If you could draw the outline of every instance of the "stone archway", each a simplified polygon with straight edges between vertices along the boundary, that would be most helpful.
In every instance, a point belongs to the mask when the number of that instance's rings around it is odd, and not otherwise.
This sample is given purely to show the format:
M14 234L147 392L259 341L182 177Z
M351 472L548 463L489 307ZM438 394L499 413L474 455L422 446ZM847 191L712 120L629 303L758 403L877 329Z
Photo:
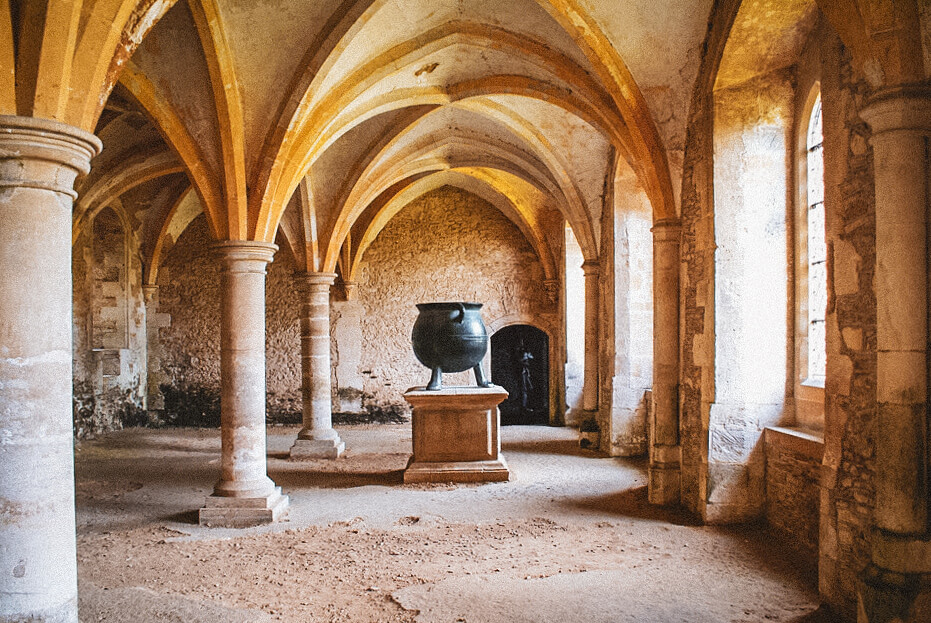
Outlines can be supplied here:
M491 338L491 376L494 383L503 387L509 392L509 397L499 406L502 425L525 424L546 426L549 422L549 338L545 332L530 325L518 324L505 327L493 334Z

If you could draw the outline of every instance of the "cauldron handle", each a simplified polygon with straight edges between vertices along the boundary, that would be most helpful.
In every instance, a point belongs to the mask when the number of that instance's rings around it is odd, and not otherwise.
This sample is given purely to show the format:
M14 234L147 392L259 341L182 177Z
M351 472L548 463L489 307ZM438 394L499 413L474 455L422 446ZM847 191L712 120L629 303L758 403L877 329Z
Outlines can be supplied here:
M464 305L461 303L455 303L456 307L457 307L459 312L459 316L454 319L457 323L462 323L466 315L466 311Z

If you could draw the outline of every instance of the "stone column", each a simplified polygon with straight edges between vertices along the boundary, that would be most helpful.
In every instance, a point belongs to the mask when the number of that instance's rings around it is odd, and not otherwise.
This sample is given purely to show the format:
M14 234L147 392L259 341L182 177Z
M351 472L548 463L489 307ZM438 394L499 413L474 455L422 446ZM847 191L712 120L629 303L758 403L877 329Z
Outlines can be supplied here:
M905 621L929 620L931 613L931 592L921 580L931 574L931 540L929 536L928 425L928 241L929 171L928 148L931 135L931 90L926 87L901 87L877 93L860 114L872 129L876 214L877 389L875 530L872 539L872 566L865 572L860 597L860 621L900 620ZM919 593L923 593L921 615L911 610Z
M291 459L338 458L346 446L332 426L331 370L330 347L330 288L337 275L332 273L297 273L295 280L301 300L299 316L301 336L303 426L290 452Z
M584 376L582 398L583 410L592 414L598 410L599 360L599 331L598 327L599 315L600 285L599 279L600 271L600 263L596 260L584 262L582 266L584 277L585 303L585 347Z
M270 243L247 241L225 241L214 245L215 254L221 265L221 425L222 447L220 480L200 511L200 523L204 525L230 527L242 527L277 521L287 509L288 499L267 475L266 462L265 274L267 266L278 247Z
M681 448L679 444L678 393L679 357L679 250L681 226L677 220L655 222L653 229L653 381L650 429L650 458L648 496L650 503L662 505L674 505L680 502L680 468Z
M101 142L89 133L55 121L0 115L0 367L0 621L78 622L72 419L72 302L71 227L75 177L89 171L91 158L101 150Z

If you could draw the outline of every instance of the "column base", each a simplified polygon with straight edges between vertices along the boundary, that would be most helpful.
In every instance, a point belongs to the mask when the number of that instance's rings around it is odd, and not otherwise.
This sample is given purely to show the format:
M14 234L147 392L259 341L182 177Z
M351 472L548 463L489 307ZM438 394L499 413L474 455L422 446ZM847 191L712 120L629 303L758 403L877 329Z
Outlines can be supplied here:
M857 623L919 623L931 620L931 574L904 574L886 570L872 564L862 572L858 586L857 605Z
M674 506L679 504L681 500L680 469L679 464L673 465L655 464L649 466L648 479L648 502L653 505L666 506Z
M240 497L228 497L212 495L206 498L205 506L199 510L199 524L208 527L242 528L272 523L282 520L286 516L289 505L289 497L282 494L280 487L275 487L274 491L267 496L250 498Z
M422 483L455 482L459 483L474 482L503 482L509 480L509 470L505 460L500 456L495 460L447 462L414 461L413 456L410 460L403 476L404 483Z
M337 459L345 450L345 443L338 437L331 439L297 439L292 446L290 450L290 460L296 460L329 459Z

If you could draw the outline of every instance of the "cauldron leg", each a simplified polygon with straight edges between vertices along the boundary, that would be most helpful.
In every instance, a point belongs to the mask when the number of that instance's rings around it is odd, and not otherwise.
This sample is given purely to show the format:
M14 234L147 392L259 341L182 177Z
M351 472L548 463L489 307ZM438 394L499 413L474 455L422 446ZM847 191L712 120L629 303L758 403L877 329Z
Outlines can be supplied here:
M427 385L426 389L431 391L438 390L442 389L442 369L438 367L434 367L432 370L431 378L428 385Z
M480 363L472 367L476 378L476 382L479 387L488 387L492 384L486 379L481 363Z

